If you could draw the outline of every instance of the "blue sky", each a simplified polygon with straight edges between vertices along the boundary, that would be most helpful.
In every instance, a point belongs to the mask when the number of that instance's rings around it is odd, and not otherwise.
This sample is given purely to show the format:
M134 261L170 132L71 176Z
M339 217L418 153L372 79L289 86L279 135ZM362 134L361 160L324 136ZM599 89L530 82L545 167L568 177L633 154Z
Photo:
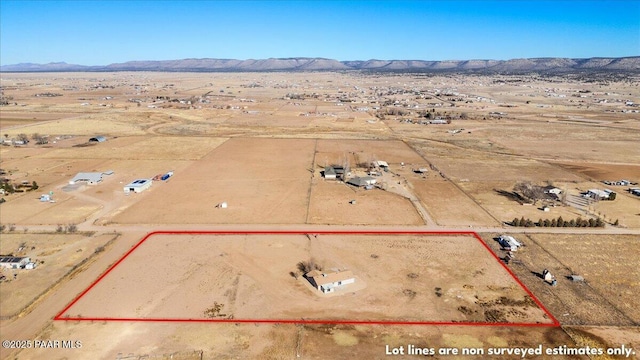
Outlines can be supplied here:
M444 1L182 1L59 1L1 0L0 5L0 64L64 62L87 65L102 65L133 60L165 60L189 58L214 58L259 59L274 57L322 57L340 60L397 59L442 60L485 59L505 59L535 57L619 57L640 55L640 0L600 1Z

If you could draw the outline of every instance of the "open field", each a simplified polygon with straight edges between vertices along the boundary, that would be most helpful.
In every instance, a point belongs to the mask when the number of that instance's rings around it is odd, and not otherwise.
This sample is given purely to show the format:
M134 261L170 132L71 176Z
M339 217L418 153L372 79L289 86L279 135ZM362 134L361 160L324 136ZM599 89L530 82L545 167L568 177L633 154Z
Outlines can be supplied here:
M63 118L83 115L83 113L51 113L35 112L31 113L25 112L20 112L2 111L0 114L0 131L5 129L31 125L36 123L61 119Z
M422 218L408 199L379 189L367 190L355 187L339 182L315 178L312 186L307 224L347 224L370 225L382 224L389 225L419 225L423 224Z
M2 306L0 310L0 317L7 318L14 316L32 303L35 299L81 264L89 259L94 253L104 250L105 244L114 238L113 234L102 235L66 234L40 234L12 233L2 235L2 241L0 245L0 254L6 255L11 254L22 257L28 257L37 264L37 268L30 270L20 269L16 270L0 269L2 275L6 276L6 280L0 282L0 298L2 298Z
M456 186L450 182L445 180L436 181L416 181L411 183L417 194L426 205L431 215L439 225L451 225L455 226L474 225L488 226L497 225L496 221Z
M584 343L578 343L561 328L537 328L439 327L361 326L345 325L310 325L298 326L287 324L272 325L191 323L187 324L107 322L56 322L46 329L43 335L43 339L79 339L82 343L82 349L26 349L19 353L19 359L34 360L49 357L57 358L70 357L80 353L89 358L115 358L119 355L146 356L174 355L174 359L198 360L200 350L204 359L256 358L273 360L300 357L310 359L326 359L326 352L330 349L332 359L387 359L384 345L399 346L411 344L421 348L447 348L536 347L542 344L547 348L586 346ZM637 331L632 329L621 329L608 336L592 328L572 328L572 335L579 340L591 340L590 346L598 345L604 348L618 346L621 342L637 350L639 344ZM432 358L462 359L478 358L482 356L437 355ZM567 356L563 358L587 360L587 356ZM399 358L422 358L425 356L395 356ZM139 338L146 339L144 346L140 344ZM197 356L187 357L195 351L199 352ZM515 358L505 356L496 358ZM637 360L637 356L628 358Z
M591 162L587 163L571 163L563 162L557 164L573 172L581 174L591 180L600 181L608 180L608 181L625 179L640 182L640 165L619 164Z
M146 224L179 223L303 223L305 219L311 174L308 170L312 163L315 141L299 139L231 139L220 146L199 161L175 176L163 186L163 190L138 194L142 199L130 208L115 217L113 221L117 223L142 223ZM216 204L228 201L229 207L225 209L216 208ZM169 205L172 211L166 211Z
M219 318L284 320L309 319L367 321L552 323L546 315L473 236L401 235L205 235L155 235L150 237L67 311L61 317L193 319L206 318L204 312L216 303L224 305ZM289 272L296 271L296 263L312 259L324 269L351 270L356 278L356 282L336 291L335 296L320 296L301 276L294 278ZM183 297L186 292L192 292L188 298ZM109 303L106 298L119 299ZM402 263L395 262L399 258L405 259Z
M640 349L637 270L640 197L631 195L625 186L606 186L601 180L640 180L640 130L638 77L580 76L417 74L335 72L265 73L104 73L1 73L3 93L12 100L0 110L0 165L9 184L37 181L37 191L1 195L0 225L16 225L11 235L5 226L0 247L13 252L22 241L37 241L34 258L46 260L39 268L1 285L2 316L9 316L111 237L91 237L36 234L74 223L81 230L130 235L162 228L191 230L269 226L280 229L344 227L359 230L370 228L438 230L483 228L485 242L503 257L493 236L512 229L526 245L508 265L562 324L563 328L440 327L290 325L51 322L52 317L84 289L75 277L70 290L43 298L56 304L47 309L36 306L23 318L2 319L2 328L26 338L80 339L83 349L31 349L19 353L18 359L62 358L83 359L204 350L204 358L295 358L327 358L385 358L384 345L453 346L618 346L622 343ZM353 241L321 234L318 238L301 236L227 239L210 248L210 243L197 237L153 237L68 312L71 316L197 317L217 301L234 317L347 318L478 321L493 317L513 322L546 322L538 308L525 304L524 293L483 248L466 237L434 237L430 244L411 237L398 240L353 236ZM364 287L346 295L321 298L288 273L312 255L327 266L353 269ZM505 195L521 182L555 186L569 194L569 206L554 206L547 213ZM389 162L389 172L376 177L380 186L368 191L320 177L325 165L349 163L354 177L364 175L373 159ZM602 217L608 222L604 229L512 228L503 223L514 218ZM144 193L125 195L121 188L134 179L151 177L173 170L170 181L157 181ZM99 185L66 186L77 172L114 170ZM584 190L609 188L618 193L616 200L576 204ZM551 288L535 275L548 267L558 278L558 286ZM117 242L119 254L109 248L97 259L117 259L131 244ZM502 294L526 307L493 304ZM585 283L572 283L564 277L572 271L585 276ZM108 141L84 147L89 137L105 135ZM43 280L29 275L60 264ZM111 262L86 269L96 278ZM38 196L53 191L55 203L41 203ZM33 134L48 136L49 144L35 145ZM21 133L33 141L14 146ZM5 289L32 280L25 290ZM2 350L0 359L12 359L15 352ZM39 255L47 245L57 253ZM437 118L451 123L424 124ZM429 170L422 175L413 172L417 167ZM226 201L228 209L215 208Z

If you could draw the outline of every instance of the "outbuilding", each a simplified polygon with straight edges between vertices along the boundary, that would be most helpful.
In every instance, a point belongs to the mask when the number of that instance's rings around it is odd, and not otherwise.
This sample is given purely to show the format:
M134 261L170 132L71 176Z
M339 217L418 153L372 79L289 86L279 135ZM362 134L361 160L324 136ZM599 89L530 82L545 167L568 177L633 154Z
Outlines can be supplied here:
M150 179L137 179L132 182L126 185L123 189L125 193L136 192L134 193L139 193L145 190L150 188L152 184L152 180Z
M8 269L24 269L31 261L29 257L24 257L4 256L0 256L0 267Z
M347 181L348 184L359 187L364 187L368 185L372 185L376 184L377 180L374 178L370 176L365 176L363 177L356 177L352 178Z
M378 160L374 161L373 165L380 168L385 169L389 167L388 163L385 161Z
M329 166L326 166L323 173L324 178L328 180L336 180L336 176L337 176L336 172L333 167Z
M78 182L84 182L90 185L95 185L103 181L103 174L109 174L109 172L81 172L76 174L73 179L68 182L72 185ZM112 170L110 173L113 174Z
M105 142L107 137L99 135L101 136L96 136L89 139L89 142Z

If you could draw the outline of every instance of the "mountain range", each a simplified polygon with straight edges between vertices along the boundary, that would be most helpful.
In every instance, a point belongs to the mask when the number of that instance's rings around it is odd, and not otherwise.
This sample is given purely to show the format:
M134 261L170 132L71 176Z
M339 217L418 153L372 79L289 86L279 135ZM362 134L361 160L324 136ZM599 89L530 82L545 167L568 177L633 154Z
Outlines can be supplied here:
M90 66L70 64L59 62L45 64L23 63L12 65L0 65L0 72L93 72L116 71L154 71L177 72L251 72L280 71L332 71L353 70L407 72L445 72L508 73L547 72L553 73L585 71L640 72L640 56L615 58L602 58L598 57L578 59L564 58L531 58L504 60L456 60L436 61L414 60L370 60L344 61L322 58L273 58L256 60L214 59L209 58L154 61L132 61L101 66Z

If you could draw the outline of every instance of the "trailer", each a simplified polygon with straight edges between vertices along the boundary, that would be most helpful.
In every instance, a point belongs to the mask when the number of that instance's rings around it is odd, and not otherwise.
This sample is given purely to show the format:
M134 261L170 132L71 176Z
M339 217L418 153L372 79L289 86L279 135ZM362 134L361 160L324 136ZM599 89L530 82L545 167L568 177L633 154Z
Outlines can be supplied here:
M172 175L173 177L173 171L170 171L168 172L163 175L162 174L161 180L164 181L168 180Z

